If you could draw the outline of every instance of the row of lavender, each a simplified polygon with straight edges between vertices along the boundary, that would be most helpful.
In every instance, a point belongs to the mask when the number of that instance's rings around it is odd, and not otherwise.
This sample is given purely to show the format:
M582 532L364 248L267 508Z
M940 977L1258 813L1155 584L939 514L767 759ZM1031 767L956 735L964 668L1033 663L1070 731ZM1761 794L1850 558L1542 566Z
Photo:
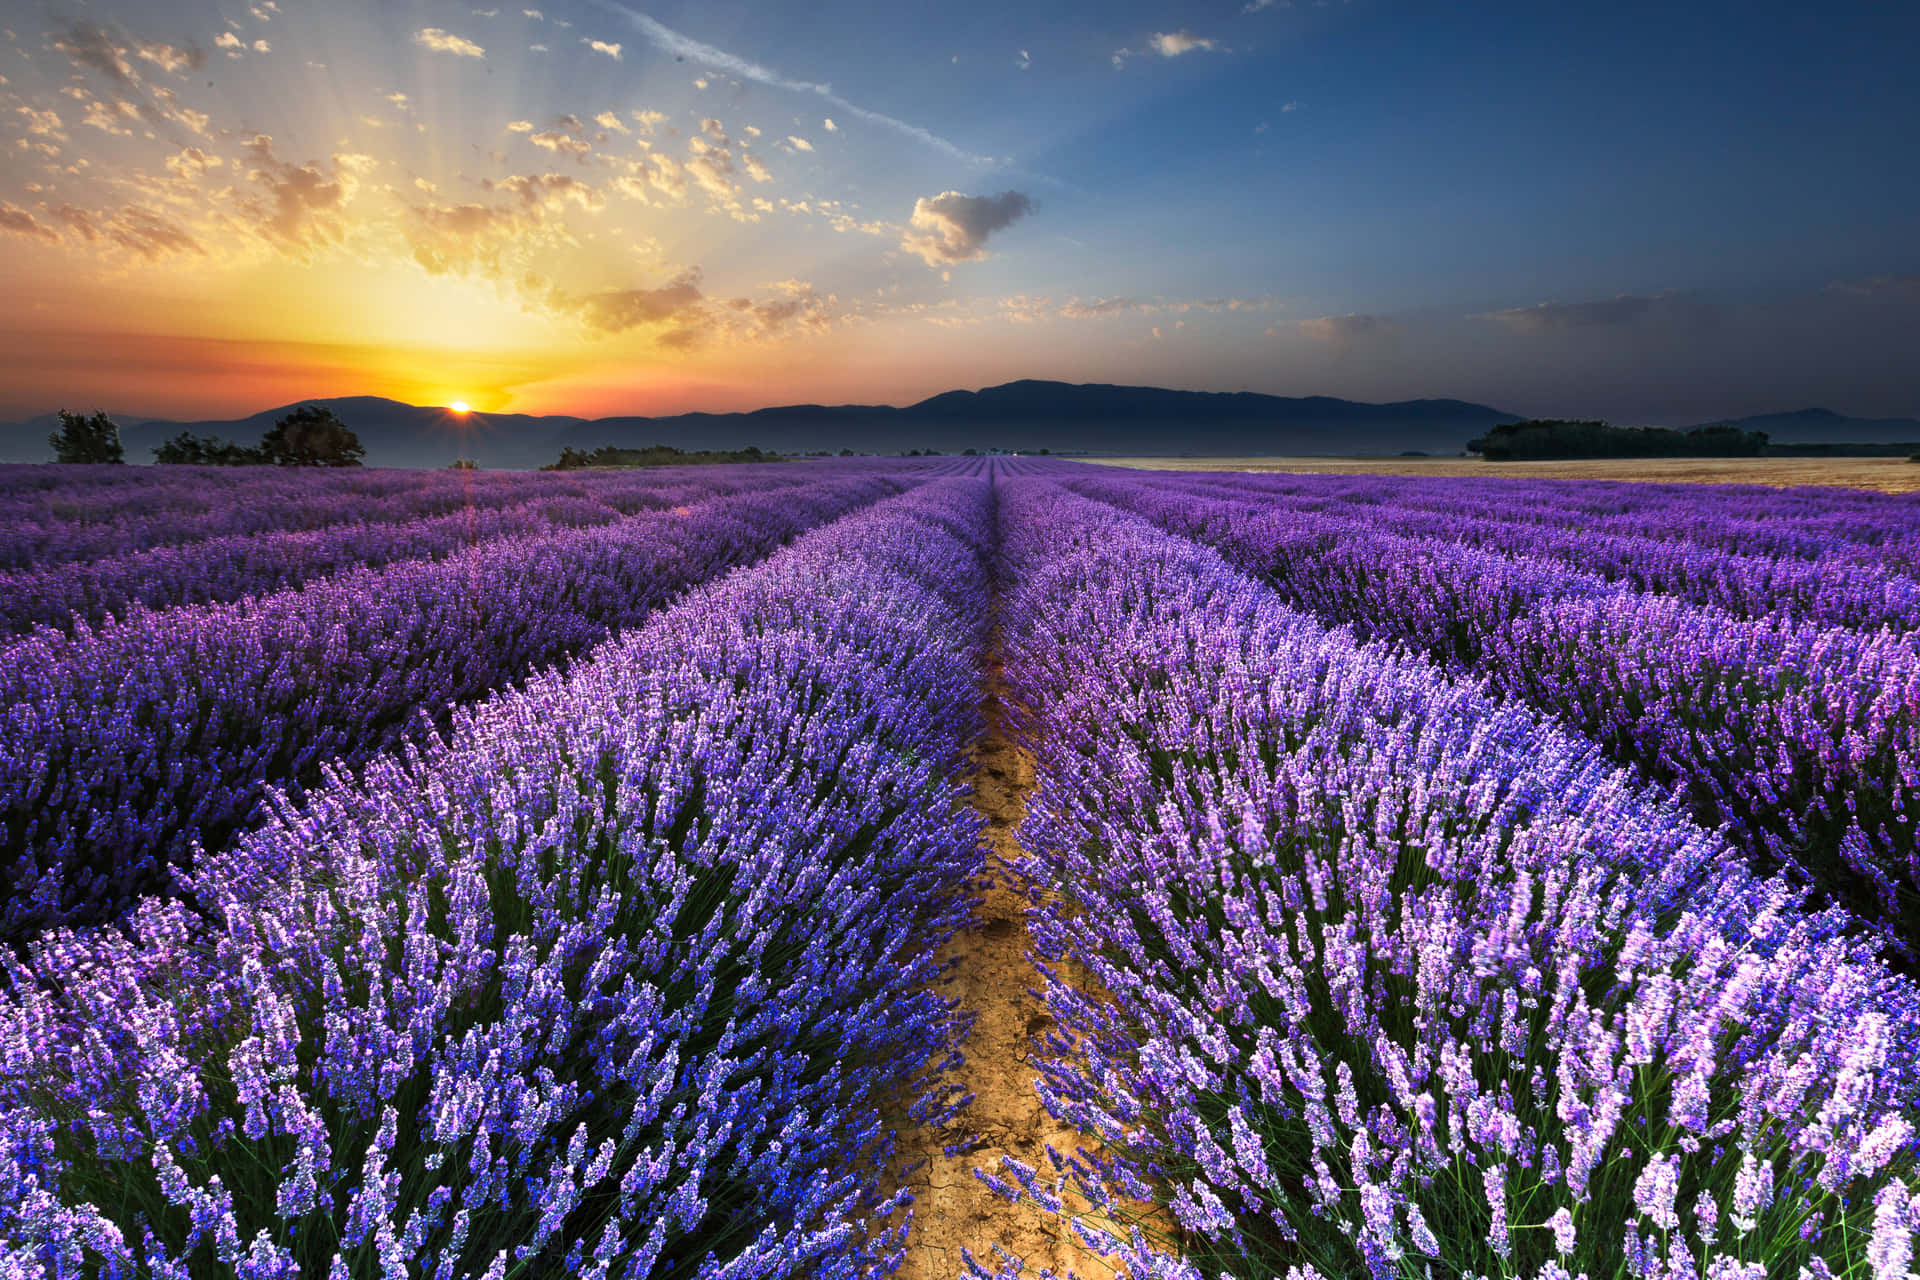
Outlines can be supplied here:
M1724 551L1818 561L1844 560L1911 573L1920 570L1920 498L1833 487L1780 489L1756 486L1504 479L1492 486L1477 478L1224 473L1204 476L1190 473L1184 479L1316 500L1424 508L1606 536L1678 540Z
M1280 487L1256 479L1211 477L1195 481L1171 481L1174 491L1253 500L1269 511L1308 515L1331 536L1387 533L1415 539L1436 539L1565 566L1570 581L1597 579L1714 606L1748 619L1782 615L1823 625L1873 630L1884 626L1911 633L1920 627L1920 572L1893 547L1835 537L1810 538L1805 527L1782 517L1776 536L1750 538L1763 547L1794 533L1804 546L1825 546L1825 552L1808 558L1738 545L1738 525L1719 508L1726 498L1714 489L1696 495L1694 508L1671 507L1664 515L1668 529L1642 517L1644 531L1628 534L1605 531L1590 511L1591 498L1564 506L1535 485L1489 487L1473 480L1411 482L1390 477L1312 477L1305 484ZM1920 544L1920 505L1889 496L1881 513L1882 532ZM1717 524L1734 547L1704 544L1690 537Z
M955 801L964 745L976 734L992 515L986 480L941 479L815 531L767 562L706 587L563 672L551 672L456 716L445 735L333 778L191 873L200 913L152 898L118 931L55 932L32 942L0 1002L0 1273L29 1277L543 1276L853 1277L880 1274L897 1260L902 1230L883 1223L908 1197L890 1187L894 1127L952 1111L944 1054L957 1013L933 991L936 950L968 914L963 889L980 870L978 819Z
M1219 549L1231 563L1275 586L1289 603L1371 637L1411 644L1459 670L1479 673L1503 693L1559 717L1653 780L1682 787L1701 821L1721 826L1762 870L1784 866L1842 902L1910 953L1920 948L1920 657L1914 629L1830 627L1782 616L1748 617L1577 572L1554 560L1482 550L1444 537L1411 538L1198 485L1079 477L1070 486Z
M1057 1030L1047 1036L1042 1095L1053 1113L1098 1137L1105 1151L1034 1169L1012 1162L981 1174L1010 1197L1059 1213L1071 1190L1101 1208L1077 1223L1082 1239L1147 1277L1483 1276L1906 1280L1920 1218L1920 988L1888 970L1839 909L1815 910L1785 881L1756 878L1722 840L1578 736L1425 659L1323 626L1207 549L1038 478L1002 489L1006 673L1040 777L1021 835L1041 902L1032 915ZM1171 1203L1182 1238L1116 1237L1104 1226L1152 1196Z
M599 526L505 537L446 557L343 572L301 588L240 602L137 612L97 630L42 631L0 649L0 936L15 940L52 924L107 919L165 883L197 845L216 849L254 818L269 785L306 786L328 768L350 769L423 724L444 724L453 705L476 699L636 624L682 590L770 552L803 531L927 478L898 469L721 498Z
M348 492L329 493L323 506L327 521L319 528L227 535L161 545L88 560L59 560L0 575L0 630L20 634L40 625L70 629L81 622L93 626L134 609L226 601L288 589L344 570L416 559L438 559L467 547L513 535L606 524L640 513L677 510L723 495L770 492L824 479L898 472L899 466L863 462L794 467L690 467L686 476L663 471L598 473L560 489L522 474L446 513L413 517L406 514L427 501L437 505L452 495L430 478L419 494L400 492L385 500L363 500ZM151 523L133 543L144 545L159 533Z
M800 482L828 473L880 469L884 463L780 464L605 473L424 472L400 470L236 468L185 466L154 468L61 466L0 468L0 570L22 571L219 538L394 522L570 498L625 514L680 506L701 495ZM47 485L27 486L25 473L46 473Z

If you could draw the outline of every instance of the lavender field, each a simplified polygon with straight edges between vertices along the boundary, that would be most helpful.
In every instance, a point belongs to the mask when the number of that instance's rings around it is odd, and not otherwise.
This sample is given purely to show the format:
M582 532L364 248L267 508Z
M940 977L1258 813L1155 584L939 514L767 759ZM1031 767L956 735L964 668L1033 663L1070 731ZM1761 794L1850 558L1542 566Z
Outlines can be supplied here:
M0 1276L419 1278L1099 1277L1912 1280L1920 1185L1920 498L1838 489L1116 470L1034 458L923 458L559 473L11 466L0 481ZM1068 1145L991 1134L979 1060L991 1000L1018 1011L1017 1084ZM1015 849L983 840L980 744L1001 734L1031 767ZM1024 983L970 979L954 942L996 930L979 909L988 892L1017 895Z

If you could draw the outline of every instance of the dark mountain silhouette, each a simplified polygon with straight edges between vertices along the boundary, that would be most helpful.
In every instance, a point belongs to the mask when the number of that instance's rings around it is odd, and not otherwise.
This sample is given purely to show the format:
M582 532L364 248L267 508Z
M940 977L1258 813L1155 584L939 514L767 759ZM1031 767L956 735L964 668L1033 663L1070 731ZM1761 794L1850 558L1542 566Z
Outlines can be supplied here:
M1365 455L1415 450L1450 456L1489 427L1521 417L1486 406L1444 398L1373 404L1320 396L1300 398L1027 380L976 390L952 390L907 406L793 404L745 412L589 419L566 415L466 414L377 397L340 397L294 402L235 420L189 422L118 416L129 462L150 462L154 446L183 431L255 444L276 419L305 403L329 407L361 438L369 466L437 467L467 456L488 467L533 467L554 461L562 448L673 446L688 450L757 447L782 453L821 449L887 454L932 447L951 453L968 447L1161 455ZM1734 420L1741 429L1767 431L1774 443L1920 440L1920 422L1909 419L1857 419L1819 408ZM57 421L50 413L22 424L0 425L0 461L48 461L53 455L45 440Z
M330 407L365 444L367 465L432 467L465 455L488 467L530 467L552 462L564 446L588 451L606 445L632 449L660 443L684 449L730 449L753 445L776 452L847 449L886 454L930 447L953 453L969 447L1131 454L1383 454L1415 449L1452 455L1474 434L1518 416L1463 401L1430 399L1372 405L1328 397L1297 398L1029 380L973 391L950 391L908 406L796 404L743 412L600 418L473 413L466 415L374 397L325 398L280 406L237 420L187 422L119 416L129 461L150 462L152 447L183 431L254 443L274 420L304 403ZM0 429L0 458L15 461L47 461L52 416Z

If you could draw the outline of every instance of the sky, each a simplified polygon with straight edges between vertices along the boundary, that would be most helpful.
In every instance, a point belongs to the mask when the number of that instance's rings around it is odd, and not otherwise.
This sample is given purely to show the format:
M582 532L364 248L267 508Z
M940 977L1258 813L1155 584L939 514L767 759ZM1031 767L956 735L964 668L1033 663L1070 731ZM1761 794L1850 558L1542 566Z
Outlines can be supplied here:
M1037 378L1386 401L1451 396L1522 414L1672 425L1818 405L1861 416L1920 416L1920 4L1451 3L1410 0L981 0L968 4L716 0L634 6L610 0L0 0L0 419L70 407L185 419L240 416L308 397L375 395L505 413L652 414L796 403L907 403L944 390Z

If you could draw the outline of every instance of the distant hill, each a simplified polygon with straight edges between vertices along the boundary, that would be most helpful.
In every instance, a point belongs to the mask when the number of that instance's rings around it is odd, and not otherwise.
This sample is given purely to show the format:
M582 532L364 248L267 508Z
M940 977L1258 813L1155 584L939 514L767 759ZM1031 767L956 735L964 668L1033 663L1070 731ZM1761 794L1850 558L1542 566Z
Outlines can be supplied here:
M661 443L688 450L758 447L779 452L846 449L885 454L930 447L953 453L967 447L1153 454L1390 454L1409 449L1454 454L1470 436L1519 416L1482 405L1436 398L1374 405L1324 396L1300 398L1029 380L978 390L945 392L909 406L799 404L737 413L601 418L472 413L464 416L372 396L297 401L236 420L194 422L118 417L130 461L150 462L152 447L183 430L253 443L278 418L303 403L328 406L361 437L368 465L434 467L465 455L488 467L531 467L554 461L564 446L589 451L604 446L635 448ZM46 461L53 414L22 424L0 425L0 461Z
M887 454L930 447L953 453L968 447L1163 455L1459 453L1468 439L1521 416L1478 404L1441 398L1374 404L1317 396L1300 398L1027 380L976 390L952 390L907 406L797 404L736 413L586 419L567 415L466 414L371 396L296 401L235 420L189 422L118 416L130 461L150 462L152 447L183 430L253 443L279 418L303 403L328 406L361 437L369 466L438 467L464 455L487 467L526 468L553 462L563 447L589 451L605 446L636 449L659 443L686 450L759 448L783 453L823 449ZM1774 443L1892 442L1920 439L1917 419L1854 419L1818 408L1730 420L1739 429L1765 431ZM56 417L50 413L20 424L0 424L0 461L46 461Z

